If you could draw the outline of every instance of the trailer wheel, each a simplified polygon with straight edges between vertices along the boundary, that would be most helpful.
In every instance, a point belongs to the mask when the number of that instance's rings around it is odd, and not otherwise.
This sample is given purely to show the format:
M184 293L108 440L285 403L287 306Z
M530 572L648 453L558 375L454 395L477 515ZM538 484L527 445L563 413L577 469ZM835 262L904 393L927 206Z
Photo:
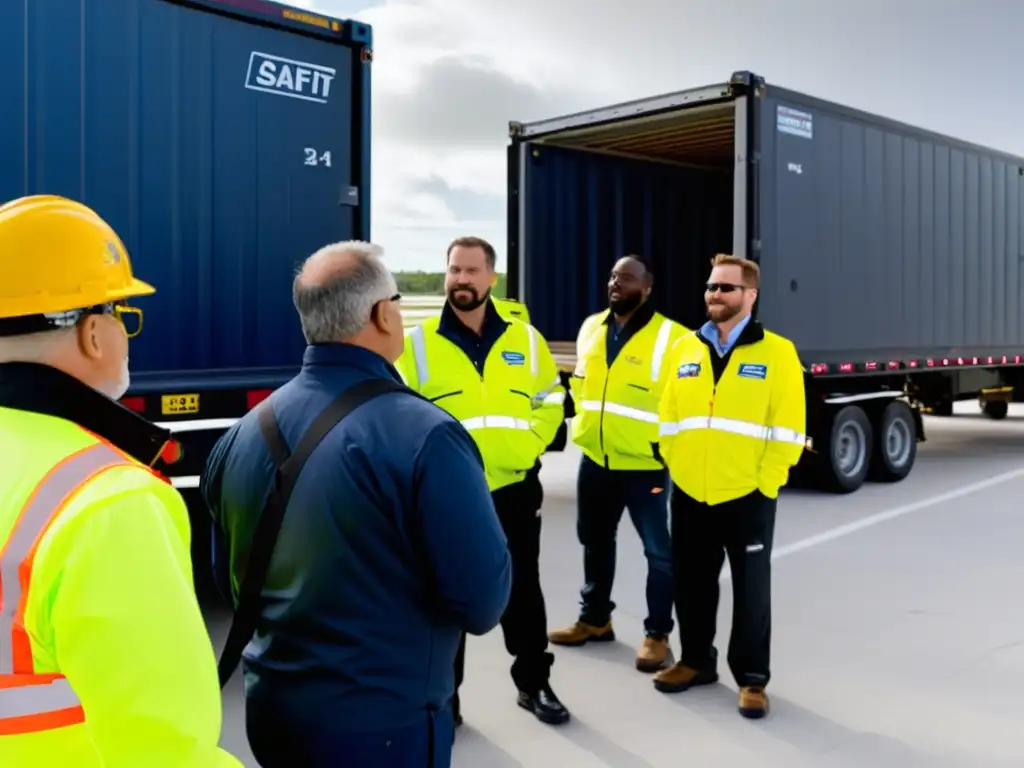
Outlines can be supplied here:
M897 482L908 476L916 460L917 442L917 431L913 411L904 401L893 401L882 411L878 426L875 432L875 442L869 474L870 479L882 482Z
M986 416L994 420L1000 420L1005 418L1008 414L1008 402L1001 400L990 400L982 403L982 410Z
M849 493L855 491L863 484L870 467L873 442L873 433L870 421L862 407L855 405L848 405L836 412L831 423L827 444L827 452L822 456L821 479L825 490L837 493Z

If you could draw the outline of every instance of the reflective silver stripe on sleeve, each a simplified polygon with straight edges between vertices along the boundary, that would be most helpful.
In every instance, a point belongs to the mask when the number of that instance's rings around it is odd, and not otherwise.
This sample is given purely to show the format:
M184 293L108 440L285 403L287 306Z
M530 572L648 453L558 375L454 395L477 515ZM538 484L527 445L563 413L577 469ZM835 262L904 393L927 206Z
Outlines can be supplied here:
M666 354L670 337L672 325L672 321L667 319L662 322L658 332L652 354L650 375L653 382L657 382L659 378L665 354Z
M127 460L104 443L97 443L67 458L40 481L27 501L0 555L0 675L15 673L13 643L15 613L22 598L21 581L18 568L29 555L38 537L45 529L54 512L88 479L107 467L128 464ZM33 670L17 670L19 674L30 674Z
M532 325L528 325L529 337L529 349L531 373L535 378L539 373L539 363L537 354L538 346L538 333Z
M518 419L508 416L492 415L464 419L460 421L463 427L469 431L494 428L506 429L527 430L531 430L531 424L528 420Z
M11 687L0 687L0 719L40 715L81 706L81 702L65 678L59 678L48 682L33 683Z
M800 445L806 445L806 436L793 430L781 427L771 428L761 424L719 417L690 417L677 422L661 422L659 428L659 434L664 437L674 436L683 432L704 429L710 429L749 437L760 440L781 442Z
M531 406L535 409L545 405L553 405L564 404L565 396L565 392L552 392L555 388L561 385L561 379L557 375L550 386L535 395L531 400Z
M604 402L604 412L613 414L645 423L654 424L658 423L659 417L657 413L631 407L612 402ZM603 409L601 401L589 400L580 401L579 408L584 411L599 412Z
M794 444L804 446L807 444L807 436L789 428L779 427L771 427L769 431L769 439L773 441Z
M429 373L426 350L425 337L422 325L414 327L409 334L412 344L414 360L418 381L416 389L420 389L428 380Z

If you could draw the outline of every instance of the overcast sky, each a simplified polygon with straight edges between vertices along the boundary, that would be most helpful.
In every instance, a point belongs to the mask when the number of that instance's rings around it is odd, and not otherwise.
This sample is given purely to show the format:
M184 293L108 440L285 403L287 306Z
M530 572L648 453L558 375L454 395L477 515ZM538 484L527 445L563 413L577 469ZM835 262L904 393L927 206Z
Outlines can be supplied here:
M780 85L1024 156L1024 45L1024 2L1017 0L749 0L471 0L292 0L291 4L369 23L374 27L373 239L385 247L394 269L442 269L446 244L457 234L477 234L493 241L504 258L507 121L528 121L680 89L722 82L735 70L750 70Z

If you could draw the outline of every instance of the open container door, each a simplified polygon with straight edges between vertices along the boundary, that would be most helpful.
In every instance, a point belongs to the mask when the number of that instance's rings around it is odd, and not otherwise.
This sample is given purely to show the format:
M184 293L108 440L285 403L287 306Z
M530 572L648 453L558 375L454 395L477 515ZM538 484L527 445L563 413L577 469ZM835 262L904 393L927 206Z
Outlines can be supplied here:
M550 340L556 353L569 354L583 318L606 307L606 279L615 259L631 252L642 256L651 264L655 277L653 300L657 309L692 329L704 321L703 287L712 257L719 252L735 252L757 259L757 222L751 201L756 192L751 150L753 111L749 104L759 80L748 73L738 73L726 83L530 124L511 123L509 155L509 294L527 303L535 326Z

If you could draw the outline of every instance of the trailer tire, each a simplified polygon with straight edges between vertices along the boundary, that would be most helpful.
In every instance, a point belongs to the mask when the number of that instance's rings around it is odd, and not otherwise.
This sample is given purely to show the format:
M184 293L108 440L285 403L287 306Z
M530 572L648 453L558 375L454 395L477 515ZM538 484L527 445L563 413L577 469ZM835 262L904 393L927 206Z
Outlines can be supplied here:
M914 465L916 458L918 435L913 411L905 402L896 400L890 403L881 413L875 433L874 448L868 476L871 480L882 482L898 482L908 476Z
M1005 419L1008 414L1008 402L1003 400L989 400L982 404L983 413L989 418L995 420Z
M823 489L830 492L843 494L855 491L863 484L870 468L873 444L873 430L869 419L864 409L857 405L847 405L836 412L832 418L825 444L827 451L821 454L820 477Z

